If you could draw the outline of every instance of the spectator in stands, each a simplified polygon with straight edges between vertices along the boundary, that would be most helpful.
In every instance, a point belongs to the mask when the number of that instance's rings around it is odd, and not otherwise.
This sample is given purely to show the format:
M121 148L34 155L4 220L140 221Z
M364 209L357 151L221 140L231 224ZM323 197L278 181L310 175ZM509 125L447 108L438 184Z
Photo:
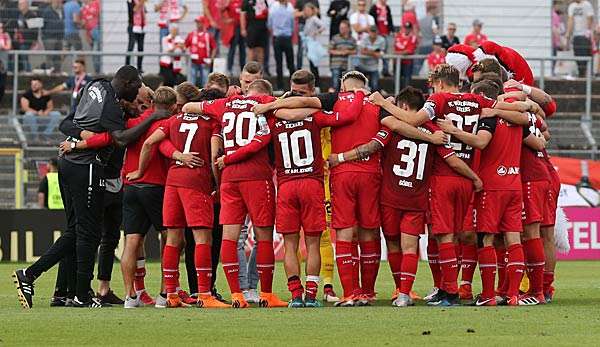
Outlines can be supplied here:
M45 50L63 51L63 44L65 24L61 0L51 0L50 5L43 9L41 14L44 21L44 26L42 30L42 34ZM48 55L46 59L47 67L52 69L56 73L60 72L62 63L62 56L58 55Z
M144 47L145 29L147 24L146 19L146 10L145 6L146 0L127 0L128 10L128 44L127 51L132 52L136 44L138 52L144 52ZM137 56L137 67L141 74L142 72L142 66L143 56ZM125 63L126 65L130 65L131 57L127 55ZM162 48L162 41L161 46Z
M296 0L295 6L296 12L295 16L298 18L298 33L303 33L306 20L304 14L304 8L306 4L310 3L317 8L317 15L320 19L320 5L318 0ZM296 61L296 69L299 70L303 68L305 45L302 39L301 35L298 35L298 43Z
M65 46L67 50L73 49L77 51L81 51L82 47L81 39L79 33L79 28L81 24L81 7L79 3L75 0L68 0L64 5L64 24Z
M482 33L482 27L484 23L477 19L472 22L472 30L469 34L465 36L464 44L471 46L475 48L479 47L480 44L488 40L488 37Z
M358 69L366 75L369 80L369 84L371 91L375 91L379 90L379 62L385 50L386 44L384 38L378 35L377 28L376 26L371 26L366 37L359 41L359 46L361 55L366 56L361 59Z
M38 28L30 28L30 19L38 18L38 14L34 11L30 10L29 0L18 0L18 14L16 20L16 26L14 30L13 43L14 49L24 50L28 50L32 48L33 44L37 42L38 38ZM31 70L28 55L19 55L19 69L27 71Z
M160 51L162 52L164 48L163 43L163 38L170 34L170 24L176 24L181 22L188 13L188 8L184 1L185 0L163 0L154 6L155 12L159 12L159 19L158 23L159 29L159 37Z
M64 83L62 83L47 91L44 90L43 95L53 95L65 91L69 91L71 94L71 107L73 108L75 105L76 99L79 93L87 84L94 79L86 72L86 65L84 59L77 59L73 64L73 75L69 77Z
M427 60L429 71L433 71L435 68L437 66L445 63L445 51L443 47L443 41L439 36L435 36L433 43L433 51L428 55Z
M309 61L310 70L315 77L315 85L319 88L321 88L319 70L318 66L322 59L326 58L327 52L323 47L318 40L319 35L325 30L325 26L317 14L319 10L316 6L311 3L306 3L304 7L304 13L305 23L302 37L305 43L307 53L307 57Z
M248 51L248 56L250 61L255 61L261 64L264 64L264 58L265 48L268 43L267 27L268 9L268 5L266 0L244 0L241 10L240 22L242 35L246 40Z
M569 45L572 42L574 54L576 56L586 57L591 55L592 47L591 38L594 20L594 10L590 2L586 0L575 0L568 5L568 16L566 40ZM577 61L579 77L586 77L586 61Z
M160 69L159 72L163 80L163 85L166 86L172 87L179 83L179 80L183 79L180 73L182 69L182 62L180 56L174 56L162 55L159 60ZM169 26L169 34L162 39L162 46L165 53L183 53L185 50L185 42L179 34L179 30L178 25L171 23Z
M426 3L426 14L418 20L418 30L414 32L419 34L419 43L416 54L423 55L428 55L433 49L433 39L438 33L439 24L438 26L439 19L437 16L438 6L434 3ZM413 67L413 75L419 75L425 60L423 59L415 59Z
M81 10L81 18L82 26L85 30L85 36L88 43L93 51L100 51L100 32L99 28L100 8L100 4L99 0L84 0L84 5ZM92 59L96 75L101 72L101 56L93 56Z
M332 40L334 36L338 34L339 32L340 23L345 20L348 21L348 15L350 8L350 2L347 0L333 0L330 4L327 14L331 19L330 22L330 35L329 39Z
M39 184L37 197L38 199L38 207L42 209L48 209L53 210L64 209L58 179L58 162L56 157L52 157L47 164L47 173L42 179Z
M24 93L20 100L21 109L24 114L23 120L23 124L34 137L34 141L40 141L40 135L38 131L38 117L47 117L49 121L45 129L43 134L47 136L51 135L59 123L61 115L58 111L54 110L53 102L50 96L43 94L43 84L40 79L34 77L31 81L31 86L29 90Z
M210 22L206 16L198 16L195 20L197 29L189 33L185 40L185 46L188 50L191 60L190 69L191 67L191 78L190 82L197 87L202 87L207 82L210 71L211 73L213 61L217 53L217 43L211 33L207 30L210 25Z
M208 22L206 28L210 33L213 37L217 45L216 50L218 55L220 54L219 41L221 40L220 25L219 23L223 20L221 13L225 8L223 0L202 0L203 4L203 14L206 18Z
M4 23L0 22L0 74L5 73L8 65L8 55L7 51L12 50L12 41L10 36L8 32L4 31Z
M442 43L442 48L445 50L454 45L460 43L460 39L456 36L457 27L456 23L450 22L452 23L448 23L446 34L441 37Z
M357 54L357 42L351 35L350 23L346 20L342 20L339 25L339 33L332 38L329 45L330 64L332 83L332 87L335 91L339 91L340 87L341 78L344 72L348 71L348 56Z
M371 15L367 13L367 4L366 0L358 0L357 5L357 11L352 14L349 18L350 23L352 30L352 36L360 43L364 38L369 36L369 29L375 25L375 19Z
M395 35L395 53L398 55L405 56L414 55L417 48L417 43L418 39L411 22L407 20L404 24L401 30ZM401 88L407 87L410 83L413 70L413 65L414 63L413 59L402 59L401 62L400 72L401 78Z
M412 26L416 33L418 33L419 32L418 23L417 17L415 9L415 5L409 0L403 0L403 11L402 15L401 22L402 23L410 22Z
M232 76L233 67L236 49L238 50L240 71L246 63L246 47L245 38L241 34L240 19L242 0L228 0L228 4L225 10L233 26L233 36L230 42L227 59L227 72L229 76Z
M293 45L292 44L292 38L294 27L294 7L290 4L288 0L278 0L274 2L269 9L268 25L273 37L273 44L276 63L277 83L277 88L284 91L283 78L283 56L285 55L289 76L291 76L295 70Z
M383 54L387 54L390 43L393 39L394 27L392 15L390 7L387 4L387 0L378 0L370 9L369 13L375 20L379 35L385 39L386 43L386 48ZM383 65L382 76L390 76L389 69L389 63L387 59L383 59Z

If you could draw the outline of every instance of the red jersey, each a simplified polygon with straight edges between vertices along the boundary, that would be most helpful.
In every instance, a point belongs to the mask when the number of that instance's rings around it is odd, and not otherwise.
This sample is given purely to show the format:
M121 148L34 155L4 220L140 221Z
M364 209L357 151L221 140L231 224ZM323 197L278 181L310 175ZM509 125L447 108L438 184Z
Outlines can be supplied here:
M228 15L233 21L233 26L237 27L238 26L240 25L240 17L242 4L242 0L230 0L228 5L226 9Z
M247 96L235 95L228 98L206 101L202 103L203 114L217 119L221 125L225 154L228 155L251 143L259 128L257 117L251 110L254 105L267 103L275 100L275 98L267 95L253 96ZM273 170L270 162L266 144L247 160L228 165L224 168L221 178L222 182L230 182L271 179Z
M84 5L81 9L81 19L83 23L85 29L90 36L92 31L92 30L98 27L100 15L100 4L98 0L94 0Z
M123 181L125 185L141 183L159 185L164 186L167 174L168 164L164 157L158 154L158 146L153 146L148 164L143 176L134 182L131 182L126 179L127 174L138 169L141 150L145 141L156 129L160 128L163 121L155 121L143 136L134 142L129 144L126 151L122 171ZM154 113L154 108L149 108L143 114L138 117L127 120L126 127L133 128L142 122L148 117Z
M488 37L484 34L476 34L471 32L467 35L466 36L464 40L464 44L467 45L474 47L480 46L482 43L488 40Z
M520 173L520 160L522 140L530 134L529 128L509 123L503 119L494 117L483 119L479 122L478 131L487 131L494 135L486 148L481 151L481 157L479 171L479 175L483 182L484 190L502 190L507 191L512 190L519 191L522 189Z
M521 158L520 162L521 172L521 178L523 182L540 181L548 180L549 173L546 165L544 162L544 151L538 151L531 148L524 144L523 143L521 151ZM529 114L529 132L537 136L541 136L540 123L535 116L536 115Z
M513 49L508 47L498 45L497 43L490 41L481 43L479 49L486 55L494 56L503 68L509 73L509 77L529 86L534 85L534 79L532 70L523 56ZM478 54L476 50L476 55Z
M217 47L216 42L213 36L207 31L201 32L195 30L189 33L185 40L185 47L188 48L191 58L193 63L199 65L208 63L204 60L211 57L211 52Z
M180 114L169 119L161 124L160 128L176 148L182 153L197 152L199 157L206 163L211 163L211 147L210 142L216 123L214 120L207 116L194 114ZM204 165L200 167L191 168L184 166L179 162L171 160L167 176L166 185L194 189L209 194L212 192L213 185L210 165Z
M389 34L388 19L388 10L387 6L381 6L377 3L375 6L376 15L375 19L378 30L379 35L386 36Z
M439 53L431 52L427 57L427 61L430 71L431 71L437 66L445 63L445 53L443 52Z
M414 54L416 50L417 46L417 37L412 33L406 33L402 31L396 34L395 39L395 52L410 55ZM407 59L402 61L406 63L410 63Z
M428 204L429 182L436 153L444 159L454 154L453 150L442 146L436 146L424 141L407 138L392 132L385 141L382 164L383 173L380 204L403 210L426 211ZM430 133L438 129L433 123L428 122L418 129Z
M446 119L450 119L456 127L466 132L475 133L477 130L477 124L482 108L493 108L497 102L481 95L468 93L435 93L430 96L423 108L432 120L439 118ZM452 136L449 144L459 158L466 162L469 166L473 167L472 163L474 151L473 147L469 146ZM434 175L439 176L461 176L450 168L443 159L437 155L434 166Z

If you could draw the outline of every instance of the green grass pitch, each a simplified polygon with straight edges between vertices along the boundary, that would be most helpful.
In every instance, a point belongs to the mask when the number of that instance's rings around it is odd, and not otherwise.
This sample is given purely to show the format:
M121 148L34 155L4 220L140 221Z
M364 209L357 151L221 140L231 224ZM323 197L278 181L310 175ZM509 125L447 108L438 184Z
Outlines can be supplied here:
M410 308L391 308L389 298L393 289L393 283L387 262L382 262L377 287L379 300L374 307L303 309L270 309L252 308L243 310L169 309L141 308L127 311L121 308L96 309L50 308L49 303L55 279L55 269L43 275L36 284L33 310L25 310L20 307L10 274L24 264L0 263L0 345L170 345L227 345L231 346L278 345L346 345L390 346L407 345L513 346L600 345L600 262L562 262L558 264L555 303L537 307L518 307L477 308L473 307L437 308L425 307L422 303ZM421 262L415 286L417 292L424 295L432 285L427 263ZM158 263L150 263L148 267L147 285L152 296L157 293L160 267ZM289 299L283 268L278 263L274 285L277 293L284 299ZM118 295L123 294L119 266L115 264L113 286ZM223 294L227 293L224 276L219 272L218 287ZM475 290L479 290L479 279L475 278ZM183 273L181 283L187 283Z

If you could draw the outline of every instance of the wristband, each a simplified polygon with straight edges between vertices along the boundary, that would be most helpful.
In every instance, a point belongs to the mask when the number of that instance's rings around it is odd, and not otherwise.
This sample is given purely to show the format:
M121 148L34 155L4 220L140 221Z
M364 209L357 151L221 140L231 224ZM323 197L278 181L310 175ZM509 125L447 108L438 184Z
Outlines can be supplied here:
M530 95L532 91L532 88L529 86L524 84L520 85L522 86L522 90L525 94Z
M339 163L343 163L345 160L344 155L343 153L339 153L338 156L338 161Z
M70 142L70 146L71 150L72 150L76 149L76 142Z

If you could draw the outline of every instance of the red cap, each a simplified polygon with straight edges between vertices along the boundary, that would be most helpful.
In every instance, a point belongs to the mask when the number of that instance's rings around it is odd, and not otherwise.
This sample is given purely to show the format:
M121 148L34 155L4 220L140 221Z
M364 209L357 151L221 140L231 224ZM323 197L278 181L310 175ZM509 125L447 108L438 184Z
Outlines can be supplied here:
M206 26L210 24L208 18L202 15L199 16L195 18L195 22L200 22Z

